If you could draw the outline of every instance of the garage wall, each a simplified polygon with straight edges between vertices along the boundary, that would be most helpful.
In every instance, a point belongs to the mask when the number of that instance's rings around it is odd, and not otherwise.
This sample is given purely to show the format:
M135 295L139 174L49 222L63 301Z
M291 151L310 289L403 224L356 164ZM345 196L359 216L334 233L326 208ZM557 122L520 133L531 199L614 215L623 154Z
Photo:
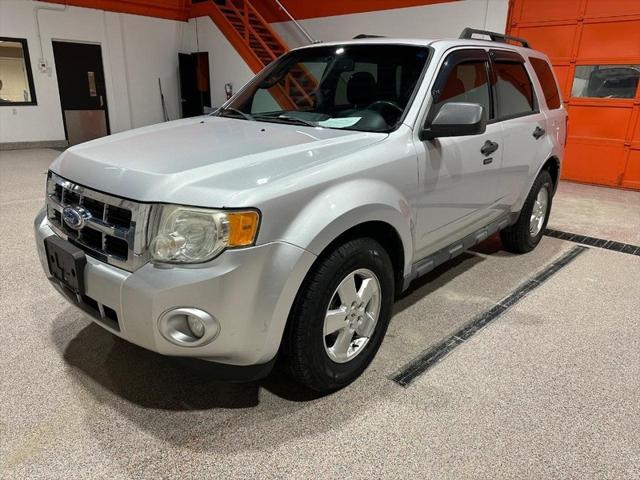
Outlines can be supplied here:
M179 116L178 63L177 55L182 46L187 23L84 8L70 7L64 11L41 10L39 14L44 56L49 67L44 73L39 71L37 63L41 55L34 14L35 7L41 5L62 10L63 6L30 1L0 0L0 36L27 38L38 106L0 106L0 143L13 142L56 141L65 139L51 40L65 40L99 44L102 48L111 131L115 132L163 121L157 78L161 77L170 116L175 119Z
M351 14L306 19L298 21L315 39L324 41L347 40L361 33L400 37L436 38L441 37L457 37L465 27L481 28L501 32L505 31L507 20L508 0L459 0L428 5ZM309 43L292 22L279 22L271 24L291 48Z
M627 71L640 77L640 0L515 0L512 4L509 29L511 33L528 39L534 48L542 50L551 58L569 113L568 143L562 174L562 178L584 182L640 189L640 83L633 85L633 75L619 76L622 67L632 67ZM588 66L614 66L610 78L611 88L601 90L584 88L590 77L583 73ZM628 88L620 88L624 82ZM613 77L618 71L618 78Z

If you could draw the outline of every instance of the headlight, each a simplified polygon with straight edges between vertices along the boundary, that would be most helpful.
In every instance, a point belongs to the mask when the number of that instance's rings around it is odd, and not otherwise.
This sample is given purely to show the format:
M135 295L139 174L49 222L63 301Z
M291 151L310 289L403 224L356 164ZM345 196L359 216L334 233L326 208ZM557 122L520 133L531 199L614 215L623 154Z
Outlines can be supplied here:
M170 263L198 263L210 260L227 248L247 246L254 244L259 222L259 214L255 211L228 211L166 205L162 209L157 233L151 244L151 252L153 260Z

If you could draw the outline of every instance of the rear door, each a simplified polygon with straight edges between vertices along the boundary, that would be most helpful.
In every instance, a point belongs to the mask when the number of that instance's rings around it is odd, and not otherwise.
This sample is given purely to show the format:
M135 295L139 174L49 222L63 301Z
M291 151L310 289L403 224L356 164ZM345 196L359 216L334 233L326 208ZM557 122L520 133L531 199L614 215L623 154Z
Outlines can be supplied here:
M531 77L537 80L540 86L540 90L546 104L545 114L547 123L546 128L546 132L550 140L557 146L563 146L566 142L567 112L563 107L562 100L557 82L551 66L545 58L529 57L529 61L535 74ZM539 102L544 101L540 97Z
M483 105L488 124L485 133L479 135L443 138L422 141L417 144L420 176L419 195L417 206L416 244L419 257L427 254L442 243L452 242L482 220L492 216L500 199L500 193L498 188L502 154L502 130L499 124L491 123L493 116L492 95L488 54L486 50L465 48L451 52L444 58L432 89L433 102L425 116L424 123L429 123L438 112L441 106L448 102L468 102ZM480 151L489 142L496 144L498 149L489 154L484 154Z
M509 206L516 204L521 197L527 193L531 178L551 153L551 143L547 134L547 120L540 107L524 58L516 52L503 50L490 50L494 75L497 116L497 121L503 128L503 152L499 188L504 203Z

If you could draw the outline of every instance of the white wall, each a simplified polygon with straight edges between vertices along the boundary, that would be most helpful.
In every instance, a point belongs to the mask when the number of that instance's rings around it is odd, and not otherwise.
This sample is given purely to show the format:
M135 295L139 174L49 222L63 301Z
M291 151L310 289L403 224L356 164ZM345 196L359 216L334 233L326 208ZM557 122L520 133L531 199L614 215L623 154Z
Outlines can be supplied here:
M456 38L466 26L501 32L505 31L507 18L508 0L462 0L430 5L395 9L301 20L299 22L311 35L314 39L323 41L348 40L359 34L373 34L403 38ZM271 24L290 47L305 45L309 42L291 21Z
M209 52L210 82L212 106L217 107L222 105L226 100L224 86L227 82L232 84L234 93L240 90L240 88L252 78L254 74L224 35L209 17L197 17L189 20L189 35L185 35L185 43L183 49L194 52L198 51Z
M110 124L112 133L163 121L158 84L158 76L162 81L169 114L173 119L180 116L178 80L178 53L184 43L183 36L189 34L189 27L185 22L181 22L82 8L70 7L63 11L40 10L39 15L43 49L42 55L50 67L46 73L39 71L37 63L41 55L34 13L37 6L59 9L63 6L25 0L0 0L0 36L27 38L38 106L0 106L0 142L54 141L65 139L51 40L64 40L100 44L102 49Z

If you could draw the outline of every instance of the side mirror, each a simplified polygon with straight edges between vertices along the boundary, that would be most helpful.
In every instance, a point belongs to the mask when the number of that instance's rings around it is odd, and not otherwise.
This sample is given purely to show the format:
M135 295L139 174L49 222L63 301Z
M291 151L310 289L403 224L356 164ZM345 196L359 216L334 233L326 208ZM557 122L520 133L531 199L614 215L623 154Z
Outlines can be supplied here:
M476 135L484 133L486 129L486 121L484 117L484 109L480 104L460 102L451 102L443 104L438 113L430 125L421 130L420 135L420 140L428 140L439 137L448 137L472 135Z

